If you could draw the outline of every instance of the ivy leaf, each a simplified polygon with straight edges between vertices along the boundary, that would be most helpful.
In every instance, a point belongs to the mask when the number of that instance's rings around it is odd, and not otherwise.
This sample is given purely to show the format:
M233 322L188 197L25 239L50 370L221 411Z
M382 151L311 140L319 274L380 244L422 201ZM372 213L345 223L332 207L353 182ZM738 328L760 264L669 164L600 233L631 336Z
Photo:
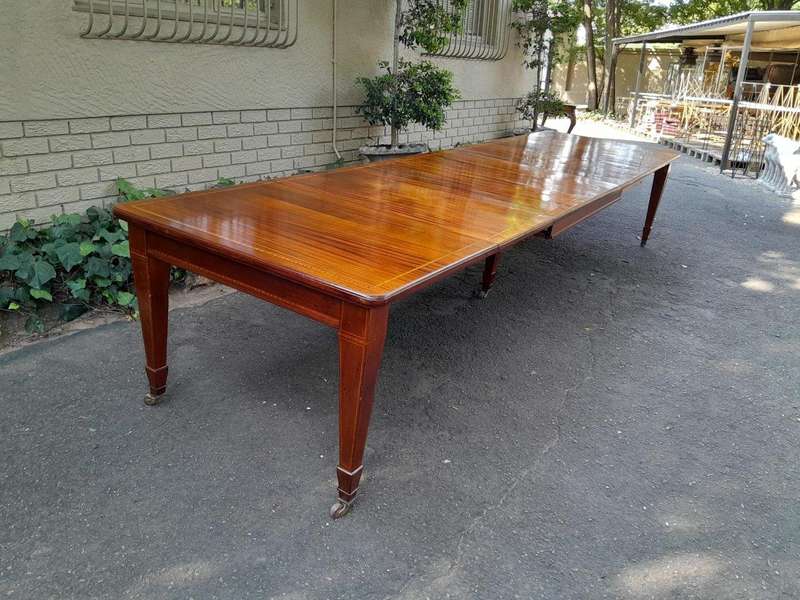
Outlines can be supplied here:
M126 240L116 244L111 245L111 250L114 255L126 258L130 258L129 242Z
M126 236L124 232L118 231L110 231L106 229L102 229L98 231L97 235L101 239L103 239L112 244L120 240L124 240Z
M31 227L31 223L26 220L19 220L13 225L9 234L9 240L16 242L24 242L30 239L35 239L39 233Z
M42 260L38 260L34 262L31 270L32 274L28 283L33 288L41 289L44 284L56 277L55 269L48 263Z
M75 292L86 288L86 278L78 278L76 279L70 280L66 282L67 285L72 292Z
M94 256L88 257L88 260L85 269L85 273L87 277L109 277L109 263L106 261Z
M17 256L9 253L5 253L0 259L0 271L4 270L11 271L15 271L21 267L20 262Z
M10 302L8 306L8 309L14 311L19 310L20 306L20 304L16 302Z
M130 182L119 177L116 181L117 190L124 199L126 201L139 200L145 198L145 194L130 183Z
M75 266L81 264L84 256L81 252L79 243L75 242L70 242L61 246L56 249L56 254L59 260L66 270L69 271Z
M72 290L72 296L77 299L87 303L91 300L91 295L88 289L83 288L83 289Z
M47 290L31 288L29 292L32 298L37 299L43 299L52 302L53 300L52 295Z
M127 221L121 220L118 221L119 225L120 229L121 229L127 233L128 231L128 225Z
M99 277L94 279L94 282L98 287L105 288L109 287L112 283L112 281L111 280L106 278Z
M122 306L127 306L131 304L135 297L131 292L120 291L117 295L117 303Z
M19 265L15 273L16 277L27 283L32 276L32 272L34 261L34 256L32 252L28 251L25 251L16 255Z
M84 241L80 243L79 248L80 256L85 257L89 255L96 250L96 246L90 241Z

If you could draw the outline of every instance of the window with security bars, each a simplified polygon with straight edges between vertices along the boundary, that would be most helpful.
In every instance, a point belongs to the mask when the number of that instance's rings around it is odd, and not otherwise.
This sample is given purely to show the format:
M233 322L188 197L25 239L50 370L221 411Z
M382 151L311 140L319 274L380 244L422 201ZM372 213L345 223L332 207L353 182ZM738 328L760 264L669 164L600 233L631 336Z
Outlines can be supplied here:
M163 42L213 44L279 48L289 47L296 42L298 32L299 0L73 0L74 11L88 13L88 22L80 36L90 38L117 39Z
M442 50L431 54L445 57L482 60L502 60L507 52L511 35L512 9L512 0L470 0L462 15L460 31L451 35L446 46ZM442 7L450 11L456 11L449 0L438 0Z

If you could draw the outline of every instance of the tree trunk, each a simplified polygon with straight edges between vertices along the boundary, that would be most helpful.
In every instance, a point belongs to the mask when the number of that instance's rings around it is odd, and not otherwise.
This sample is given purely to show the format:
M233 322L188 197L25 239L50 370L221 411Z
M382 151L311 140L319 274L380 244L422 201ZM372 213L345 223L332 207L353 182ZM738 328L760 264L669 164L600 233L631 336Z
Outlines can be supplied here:
M531 130L535 132L538 127L539 105L539 100L541 88L541 81L542 57L544 42L543 33L537 34L536 46L536 54L537 70L534 91L536 102L534 105L534 111Z
M545 85L544 92L549 94L552 82L552 73L554 60L555 44L555 36L552 36L548 42L547 51L547 59L545 79Z
M572 88L576 58L576 34L574 32L570 34L569 40L568 61L566 71L564 89L565 93L570 91Z
M399 54L401 30L403 10L403 0L395 0L396 7L394 28L393 47L392 70L393 75L397 74L399 63ZM399 128L395 126L391 126L391 145L394 147L398 145L399 139Z
M593 0L582 0L582 19L586 34L586 51L587 73L587 83L588 81L587 97L588 111L596 110L598 106L596 59L594 43L594 35L592 19L592 4Z
M603 110L606 115L610 112L613 114L615 113L615 85L616 67L618 60L619 53L622 49L618 46L614 46L612 50L610 62L606 83L604 98Z
M616 0L606 0L605 13L605 19L606 31L604 47L604 68L607 79L607 86L603 95L603 112L606 116L609 111L609 90L611 89L613 78L613 70L612 66L613 56L613 39L615 36L615 12Z

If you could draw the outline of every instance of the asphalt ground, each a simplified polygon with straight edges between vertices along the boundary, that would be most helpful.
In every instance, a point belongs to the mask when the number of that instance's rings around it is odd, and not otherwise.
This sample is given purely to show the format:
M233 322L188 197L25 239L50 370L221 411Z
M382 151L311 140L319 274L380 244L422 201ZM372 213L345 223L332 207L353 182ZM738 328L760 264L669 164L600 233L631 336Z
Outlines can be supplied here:
M638 247L650 181L627 193L623 200L553 241L531 239L505 254L494 289L484 301L474 297L481 270L473 267L394 307L376 397L361 492L351 515L334 522L326 514L335 496L338 358L335 331L238 293L170 313L170 382L166 402L154 408L141 404L146 387L139 325L122 321L29 346L0 357L0 595L15 599L76 598L282 598L294 600L332 598L761 599L800 598L800 221L790 199L777 198L752 181L726 178L691 158L675 163L649 244Z

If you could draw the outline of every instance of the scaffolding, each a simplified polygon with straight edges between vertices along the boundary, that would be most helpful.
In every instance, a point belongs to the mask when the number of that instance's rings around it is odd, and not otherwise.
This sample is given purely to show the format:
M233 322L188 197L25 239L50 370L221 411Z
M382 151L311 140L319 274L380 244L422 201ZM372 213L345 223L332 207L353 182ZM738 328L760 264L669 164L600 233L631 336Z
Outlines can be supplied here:
M788 11L743 13L679 28L614 40L617 45L641 44L641 50L635 90L628 107L629 126L639 132L705 160L718 164L723 171L758 177L762 169L764 153L763 137L771 132L795 140L800 139L800 13ZM669 66L662 90L642 92L646 78L645 54L647 43L678 43L683 49L681 60Z

